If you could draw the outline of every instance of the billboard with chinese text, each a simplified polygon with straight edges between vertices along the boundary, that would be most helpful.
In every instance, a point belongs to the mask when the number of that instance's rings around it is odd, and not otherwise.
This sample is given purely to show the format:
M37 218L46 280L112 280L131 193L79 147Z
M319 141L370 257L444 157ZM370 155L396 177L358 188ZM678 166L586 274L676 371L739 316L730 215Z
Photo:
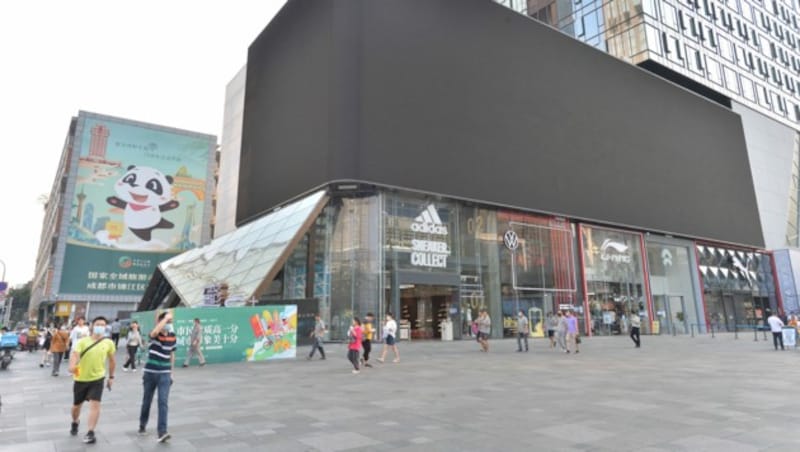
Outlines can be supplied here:
M207 203L206 187L209 174L209 159L215 145L215 137L160 128L118 119L82 113L79 118L75 139L77 167L69 212L67 241L59 291L68 294L125 295L140 296L158 263L183 251L199 246L203 239L203 218Z
M199 318L202 329L201 340L201 350L208 363L259 361L294 358L296 354L298 310L296 305L276 305L270 306L227 308L178 308L173 310L175 332L177 337L176 362L181 363L186 357L195 318ZM153 311L136 312L131 317L139 322L141 331L147 334L152 330L158 313Z

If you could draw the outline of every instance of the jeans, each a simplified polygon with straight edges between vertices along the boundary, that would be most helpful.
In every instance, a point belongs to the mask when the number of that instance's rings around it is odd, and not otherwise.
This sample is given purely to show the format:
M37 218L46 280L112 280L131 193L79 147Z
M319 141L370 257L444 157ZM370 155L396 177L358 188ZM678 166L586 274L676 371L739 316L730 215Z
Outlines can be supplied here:
M53 359L52 375L58 375L63 356L63 352L54 352L52 357Z
M522 343L524 339L524 350L528 352L528 333L518 333L517 341L518 345L518 351L522 351Z
M135 360L136 362L136 353L138 350L139 345L127 345L128 358L122 368L128 368L135 369L136 367Z
M631 329L630 336L631 338L634 342L636 347L640 347L641 342L640 335L640 328L638 327L632 327Z
M359 370L359 360L360 354L359 350L348 350L348 358L349 360L352 364L355 370Z
M167 432L168 400L171 383L171 373L159 373L143 372L143 381L144 391L140 416L140 427L146 427L148 420L153 397L157 389L158 391L158 416L157 427L158 435L160 436Z
M773 332L773 341L775 350L779 349L778 348L779 343L780 345L781 350L784 350L783 338L782 337L782 332Z
M315 336L311 351L308 358L312 358L318 348L323 359L324 357L325 359L325 353L323 347L323 342L322 338L316 337Z
M363 359L365 363L369 360L369 356L371 351L371 341L369 340L363 340L362 343L363 355Z

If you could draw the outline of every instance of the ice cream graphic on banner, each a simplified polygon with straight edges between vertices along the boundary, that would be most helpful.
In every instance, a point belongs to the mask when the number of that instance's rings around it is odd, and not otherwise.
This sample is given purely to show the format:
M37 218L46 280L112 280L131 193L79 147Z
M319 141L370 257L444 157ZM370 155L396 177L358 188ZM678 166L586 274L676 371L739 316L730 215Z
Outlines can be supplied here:
M258 361L270 359L295 358L296 352L297 308L295 304L278 308L266 309L260 314L253 314L249 319L254 338L253 347L246 349L247 361Z

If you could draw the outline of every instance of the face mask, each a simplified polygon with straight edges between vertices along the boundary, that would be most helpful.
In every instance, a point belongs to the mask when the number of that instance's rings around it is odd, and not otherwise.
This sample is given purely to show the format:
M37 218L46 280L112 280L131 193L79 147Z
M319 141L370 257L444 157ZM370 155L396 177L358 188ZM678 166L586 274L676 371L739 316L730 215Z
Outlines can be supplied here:
M170 323L165 325L164 330L168 333L173 333L174 329L172 324Z
M93 329L93 333L96 335L101 335L105 334L106 328L103 326L95 326Z

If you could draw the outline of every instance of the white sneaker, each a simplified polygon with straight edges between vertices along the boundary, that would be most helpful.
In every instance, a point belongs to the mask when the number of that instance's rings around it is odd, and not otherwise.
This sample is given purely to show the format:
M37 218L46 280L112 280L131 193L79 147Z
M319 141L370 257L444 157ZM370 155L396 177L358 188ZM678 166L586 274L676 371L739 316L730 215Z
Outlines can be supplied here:
M123 372L127 372L129 371L128 368L124 367L122 368Z
M133 369L132 371L133 373L137 372L137 369Z
M352 373L354 374L358 374L361 372L358 370L353 370Z

